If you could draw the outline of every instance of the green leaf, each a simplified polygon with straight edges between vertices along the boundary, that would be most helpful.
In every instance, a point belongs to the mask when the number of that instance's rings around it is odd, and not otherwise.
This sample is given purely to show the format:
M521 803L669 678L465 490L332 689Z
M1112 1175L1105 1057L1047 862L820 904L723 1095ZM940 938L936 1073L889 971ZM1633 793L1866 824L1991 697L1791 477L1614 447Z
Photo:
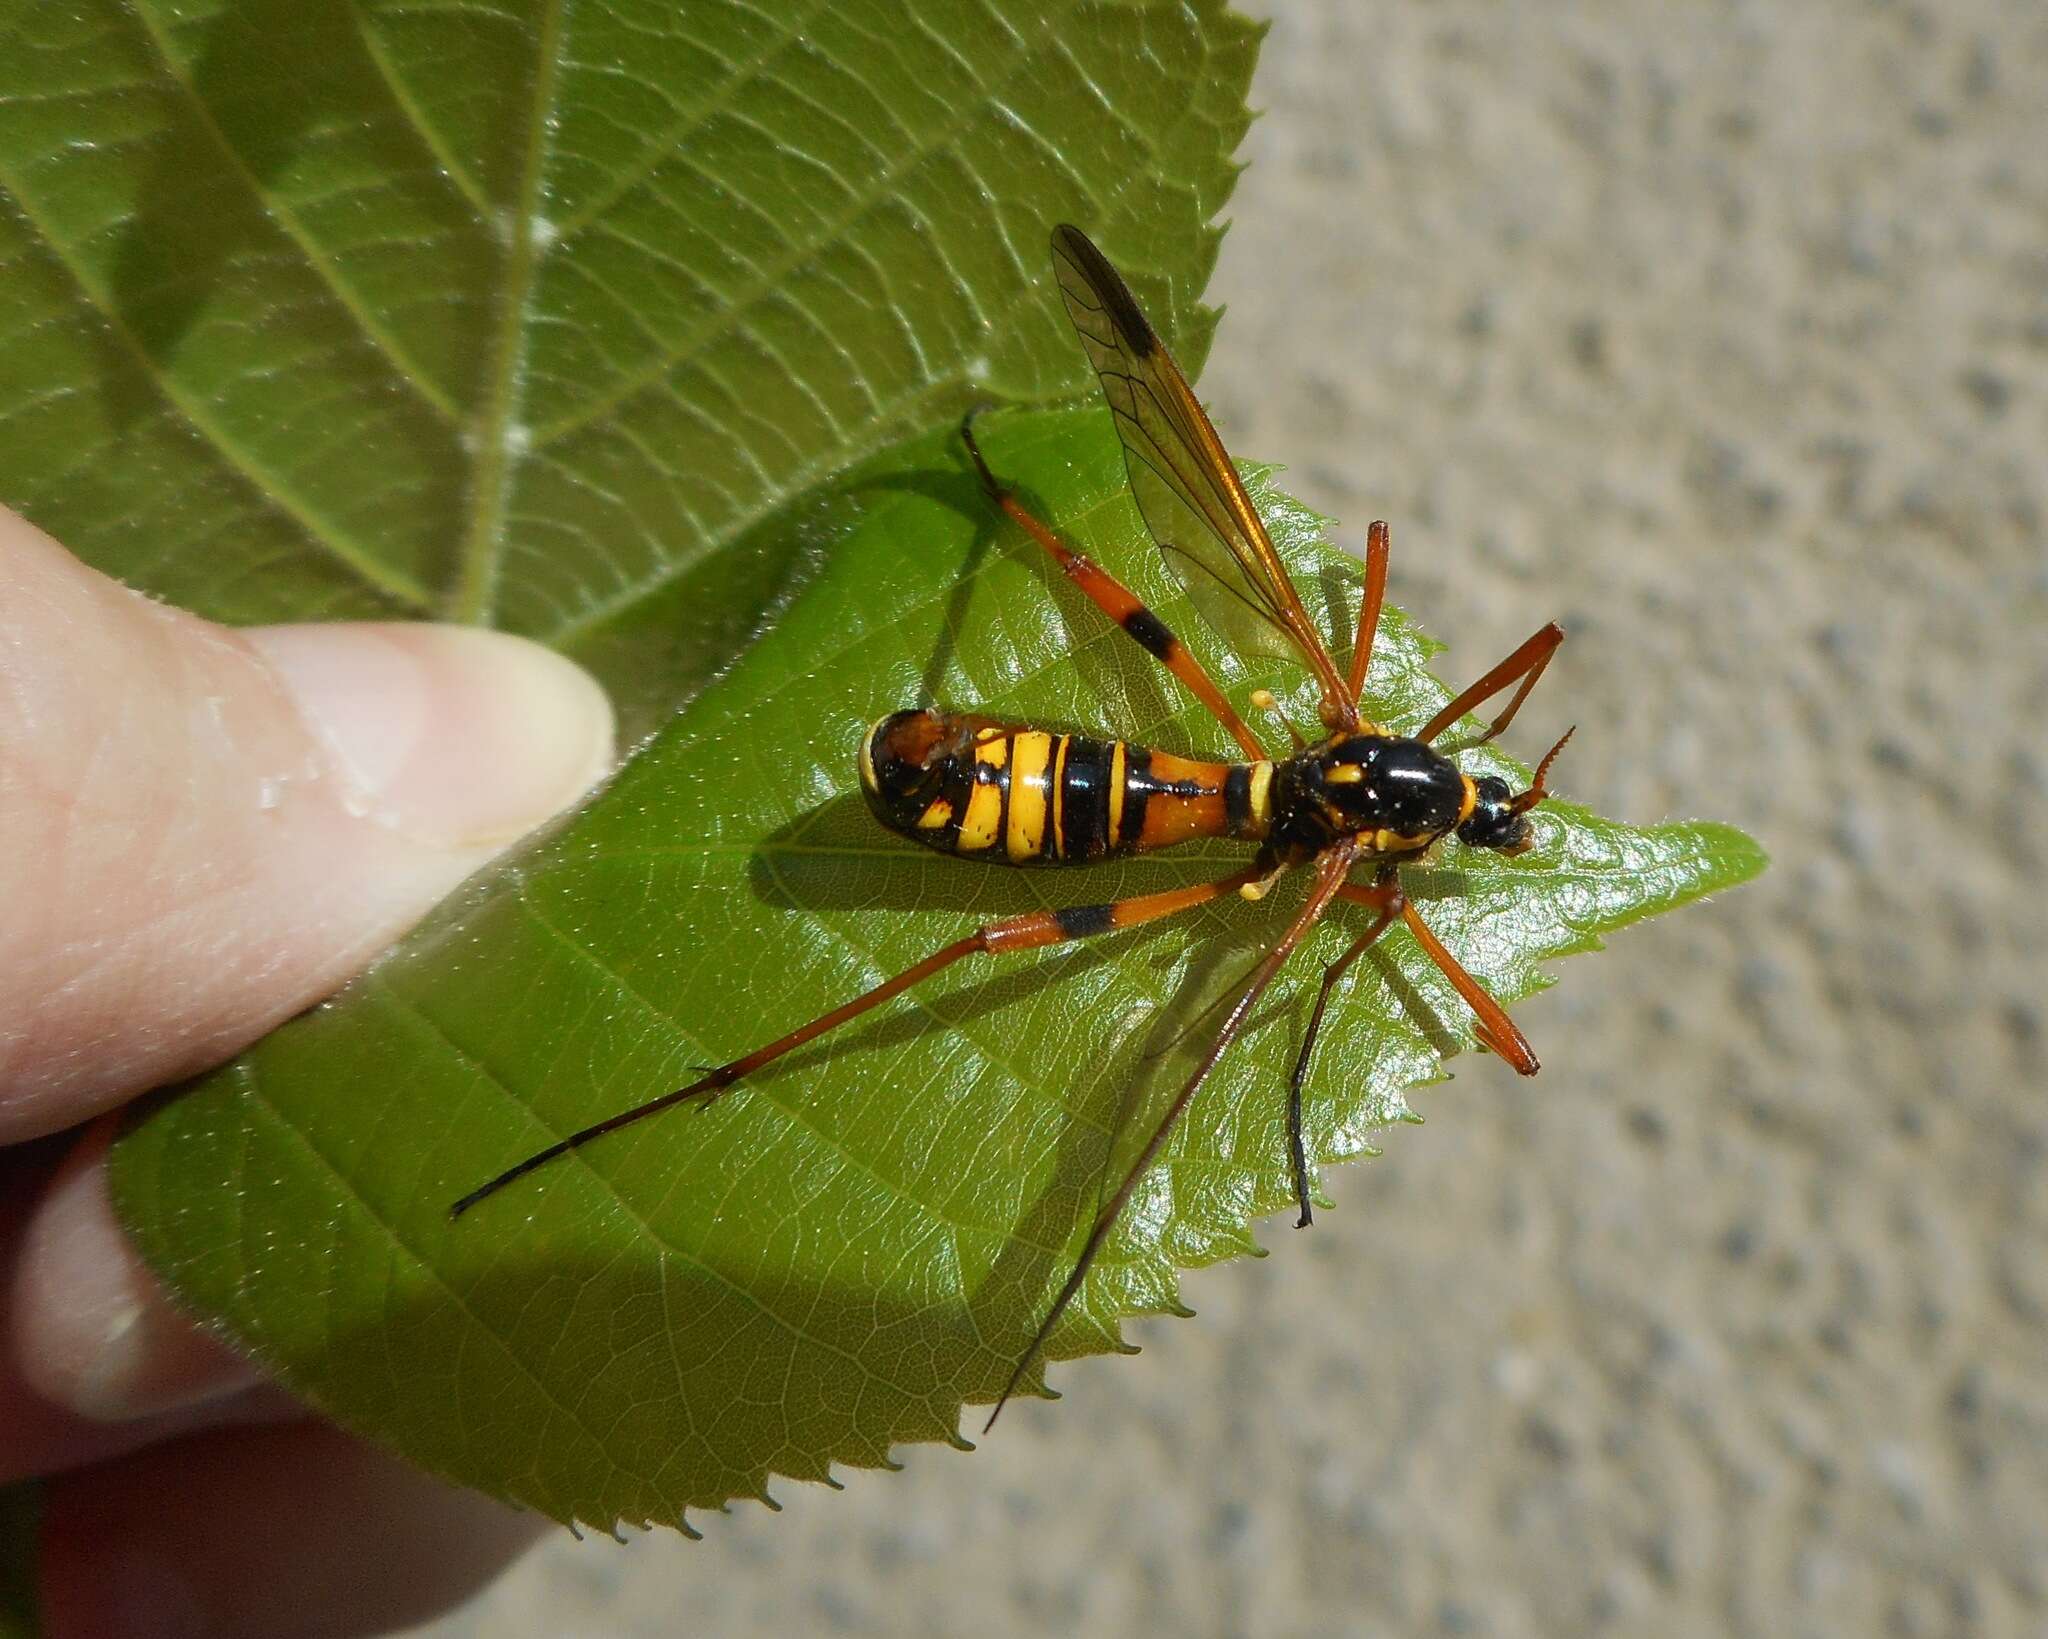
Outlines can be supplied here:
M1214 849L1084 873L993 871L934 858L878 833L851 793L850 749L872 715L926 697L1212 750L1219 738L983 504L945 427L977 397L1042 405L1092 388L1045 278L1045 230L1065 218L1098 232L1192 372L1213 322L1200 308L1256 35L1215 0L833 0L797 10L709 0L511 0L487 10L331 0L80 0L0 17L0 495L110 572L227 621L431 615L491 622L568 649L606 680L632 734L695 699L583 814L475 883L369 977L143 1118L114 1154L116 1194L155 1265L314 1402L437 1470L569 1520L661 1519L955 1432L959 1404L991 1397L1070 1259L1107 1165L1132 1152L1190 1048L1180 1037L1282 911L1235 902L1177 923L945 978L725 1100L626 1132L450 1224L446 1203L531 1147L778 1032L984 918L1218 874ZM1503 997L1536 988L1540 960L1759 868L1753 844L1712 825L1629 830L1556 805L1535 855L1413 872L1410 886L1448 942ZM1056 1358L1110 1346L1122 1315L1173 1306L1173 1269L1248 1248L1247 1220L1285 1193L1279 1086L1306 1000L1278 993L1196 1105L1056 1340ZM1468 1029L1459 1004L1402 938L1353 971L1309 1107L1316 1156L1358 1154ZM1114 440L1093 412L994 421L990 448L1063 526L1118 560L1185 627L1130 510ZM1390 722L1418 722L1440 700L1419 635L1392 616L1372 691ZM1285 546L1342 627L1357 573L1313 546L1314 520L1267 492ZM1211 656L1233 694L1298 680Z
M991 1400L1077 1250L1111 1156L1133 1154L1188 1048L1175 1040L1284 918L1288 890L1059 950L965 964L700 1110L675 1111L588 1147L450 1222L448 1203L527 1151L775 1036L990 917L1216 877L1231 867L1214 847L1085 870L1009 870L937 857L878 830L856 794L853 749L874 716L925 699L1215 753L1225 740L982 499L951 434L933 434L866 464L835 495L852 524L774 628L652 741L590 809L473 888L350 990L149 1114L116 1153L117 1198L155 1265L314 1403L435 1470L569 1521L679 1521L686 1509L762 1494L772 1474L825 1479L833 1464L882 1465L899 1442L957 1438L959 1406ZM1120 1317L1174 1308L1175 1270L1251 1249L1248 1220L1285 1202L1284 1086L1317 971L1357 926L1348 906L1332 918L1198 1098L1052 1343L1055 1359L1113 1347ZM1717 824L1624 827L1562 802L1537 811L1538 847L1515 861L1459 851L1406 879L1434 927L1493 993L1511 1001L1543 985L1540 962L1759 870L1756 845ZM1403 931L1356 967L1333 1012L1307 1105L1310 1146L1320 1161L1358 1154L1470 1035L1468 1014ZM1095 410L1000 416L985 424L990 457L1075 538L1127 574L1199 648L1199 632L1139 528L1107 415ZM1317 544L1318 521L1261 482L1254 492L1334 639L1355 609L1358 567ZM1445 700L1416 629L1390 610L1368 692L1377 719L1412 728ZM1275 687L1295 722L1313 722L1313 695L1295 670L1207 654L1228 693ZM1465 766L1519 772L1488 747Z
M222 621L433 616L496 624L567 650L600 674L636 736L727 660L802 567L813 492L857 459L952 418L976 396L1038 403L1086 390L1090 377L1046 289L1046 233L1055 220L1086 221L1119 254L1192 368L1214 321L1195 306L1219 236L1205 226L1229 192L1256 32L1216 0L817 0L767 8L744 0L508 0L492 7L425 7L386 0L80 0L0 15L0 495L102 569Z

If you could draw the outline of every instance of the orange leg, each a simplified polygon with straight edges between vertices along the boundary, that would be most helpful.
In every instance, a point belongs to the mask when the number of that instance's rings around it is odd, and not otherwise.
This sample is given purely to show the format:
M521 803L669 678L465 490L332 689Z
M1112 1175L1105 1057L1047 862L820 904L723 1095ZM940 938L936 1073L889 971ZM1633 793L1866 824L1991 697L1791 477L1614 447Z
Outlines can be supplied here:
M1452 957L1404 897L1393 867L1386 867L1371 888L1346 883L1337 890L1337 898L1366 906L1376 913L1375 921L1337 960L1328 965L1290 1083L1288 1122L1292 1164L1300 1213L1296 1228L1309 1227L1312 1222L1307 1163L1301 1117L1302 1096L1314 1048L1332 991L1346 972L1383 934L1396 918L1404 919L1424 951L1435 961L1476 1015L1479 1041L1525 1076L1537 1073L1539 1064L1526 1039L1498 1003Z
M1375 521L1368 528L1365 581L1358 626L1347 679L1350 697L1354 702L1361 698L1385 594L1389 553L1389 527L1384 521Z
M1044 524L1020 504L992 473L973 434L971 412L961 425L962 438L990 499L1053 557L1064 574L1115 623L1177 678L1234 738L1252 760L1267 760L1270 755L1182 642L1141 600L1092 560L1071 550Z
M1323 853L1315 862L1316 882L1306 903L1260 961L1201 1060L1158 1123L1147 1144L1098 1215L1072 1270L1011 1374L983 1429L986 1434L1016 1390L1075 1296L1137 1186L1158 1157L1186 1107L1242 1027L1247 1017L1286 961L1343 889L1344 879L1356 855L1355 845L1345 842Z
M1434 961L1476 1016L1478 1040L1522 1075L1533 1075L1541 1068L1532 1048L1502 1007L1463 968L1434 935L1412 905L1403 901L1398 911L1424 952ZM1363 900L1372 890L1360 890L1353 897Z
M591 1141L689 1100L712 1101L736 1082L796 1048L847 1023L967 957L1042 948L1140 924L1191 909L1236 890L1257 874L1249 869L1213 883L1145 895L1107 903L1031 913L992 924L946 946L889 979L771 1043L706 1073L693 1083L588 1126L526 1158L455 1202L450 1215L455 1218L513 1181Z
M1501 662L1444 707L1415 737L1428 743L1457 720L1520 678L1520 686L1503 712L1494 720L1478 743L1485 743L1501 733L1510 723L1543 672L1565 635L1555 622L1547 623Z

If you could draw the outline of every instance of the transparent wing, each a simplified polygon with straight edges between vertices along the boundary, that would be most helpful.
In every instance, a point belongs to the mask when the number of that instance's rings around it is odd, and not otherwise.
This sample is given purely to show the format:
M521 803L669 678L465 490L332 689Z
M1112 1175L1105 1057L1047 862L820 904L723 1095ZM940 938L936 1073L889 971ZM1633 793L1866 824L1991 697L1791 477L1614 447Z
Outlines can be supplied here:
M1205 412L1123 281L1101 251L1077 229L1062 224L1052 235L1053 265L1070 318L1097 373L1124 448L1129 479L1145 524L1208 623L1242 652L1292 652L1312 670L1323 693L1326 721L1349 695Z

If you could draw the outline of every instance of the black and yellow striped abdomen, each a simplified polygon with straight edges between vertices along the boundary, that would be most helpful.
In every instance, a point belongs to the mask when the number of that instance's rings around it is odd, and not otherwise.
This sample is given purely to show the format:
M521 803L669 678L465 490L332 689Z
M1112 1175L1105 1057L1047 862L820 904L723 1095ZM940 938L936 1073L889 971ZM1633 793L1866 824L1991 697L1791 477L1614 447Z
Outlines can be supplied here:
M1169 846L1201 836L1260 841L1268 835L1273 764L1196 761L1126 743L1058 733L966 715L911 709L876 722L861 742L858 758L862 789L876 815L888 828L940 852L1019 865L1084 861Z

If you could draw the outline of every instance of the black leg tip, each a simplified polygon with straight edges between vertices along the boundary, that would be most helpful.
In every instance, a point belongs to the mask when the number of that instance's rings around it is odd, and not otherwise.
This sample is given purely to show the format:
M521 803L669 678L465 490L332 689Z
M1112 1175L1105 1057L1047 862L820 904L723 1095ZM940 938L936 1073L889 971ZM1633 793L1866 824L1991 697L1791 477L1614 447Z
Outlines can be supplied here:
M994 500L1001 501L1007 492L996 478L983 455L973 431L973 422L983 411L993 406L983 403L971 407L962 418L959 429L959 435L970 456L985 492Z

